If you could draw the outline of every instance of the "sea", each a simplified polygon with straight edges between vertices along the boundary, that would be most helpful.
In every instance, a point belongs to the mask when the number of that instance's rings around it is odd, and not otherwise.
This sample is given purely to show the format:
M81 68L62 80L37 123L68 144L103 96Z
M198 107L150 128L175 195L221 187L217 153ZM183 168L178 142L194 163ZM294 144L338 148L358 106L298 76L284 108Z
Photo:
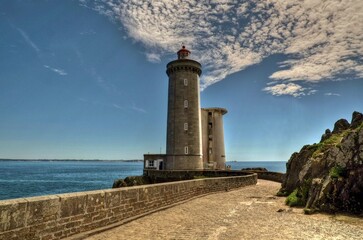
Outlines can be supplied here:
M143 162L137 161L130 162L126 161L110 161L66 160L62 161L56 160L0 160L0 200L55 194L86 191L112 188L114 180L131 176L138 176L143 174ZM266 168L270 171L286 173L286 162L275 162L269 161L245 162L227 162L226 164L231 166L232 170L240 170L241 168L262 167Z

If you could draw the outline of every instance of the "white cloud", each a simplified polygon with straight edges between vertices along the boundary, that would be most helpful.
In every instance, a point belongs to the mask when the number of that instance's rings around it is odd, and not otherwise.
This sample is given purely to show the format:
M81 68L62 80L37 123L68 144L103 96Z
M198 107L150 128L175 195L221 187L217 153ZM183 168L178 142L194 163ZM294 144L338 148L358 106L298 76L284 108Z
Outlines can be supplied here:
M119 109L123 110L124 108L116 104L113 104L112 106L118 109Z
M107 81L100 75L97 73L95 68L91 68L91 69L86 68L85 70L89 73L91 77L99 87L109 93L115 94L118 95L123 95L122 91L114 84Z
M85 30L87 31L83 31L78 34L82 35L93 35L97 33L93 30Z
M119 105L114 103L115 104L112 104L113 107L121 110L129 109L140 113L146 113L148 112L144 109L136 106L135 103L132 103L132 105L127 107L123 107Z
M148 61L155 63L157 63L161 61L160 57L161 57L159 54L155 53L146 53L146 57Z
M273 54L284 54L288 57L287 61L281 63L282 69L273 73L270 78L274 80L282 81L285 86L289 81L319 82L323 80L335 79L344 74L349 74L353 78L363 77L363 69L362 65L363 57L363 0L349 0L345 1L335 0L326 1L306 0L290 0L210 1L205 0L198 1L192 0L178 1L162 0L158 1L126 0L110 0L88 1L81 2L116 21L121 22L129 37L143 44L148 49L146 54L147 60L159 62L160 58L176 52L183 42L192 51L193 57L203 64L204 72L201 84L204 88L223 79L234 72L240 71L249 66L260 62L265 58Z
M23 38L28 45L38 53L40 52L40 50L37 45L33 42L25 31L19 28L16 28Z
M314 89L309 90L311 88L307 88L308 92L307 90L307 94L305 95L312 95L316 93L317 91L318 93L318 90L314 90Z
M43 65L44 67L62 76L68 75L67 74L63 69L59 69L51 67L47 65Z
M326 93L323 95L330 96L342 96L340 94L336 93Z
M131 109L137 112L143 113L147 113L147 111L145 109L138 107L133 103L132 106L128 107Z
M299 85L294 83L290 83L286 84L282 83L283 84L278 84L273 86L265 87L263 90L272 94L273 95L277 96L286 95L290 95L294 97L297 97L306 95L304 91L308 89L306 89ZM311 95L313 92L312 93L309 92Z

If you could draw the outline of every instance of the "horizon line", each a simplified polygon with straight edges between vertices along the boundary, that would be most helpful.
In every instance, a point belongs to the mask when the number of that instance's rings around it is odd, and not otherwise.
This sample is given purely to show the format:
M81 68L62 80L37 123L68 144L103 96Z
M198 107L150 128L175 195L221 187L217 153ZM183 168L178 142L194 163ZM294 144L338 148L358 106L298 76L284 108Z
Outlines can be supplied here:
M45 159L47 158L36 159L16 158L0 158L0 161L145 161L141 159L75 159L71 158L67 159ZM240 160L233 160L229 161L226 161L226 163L241 162L286 162L288 161L280 160L246 160L248 161L243 160L239 161Z

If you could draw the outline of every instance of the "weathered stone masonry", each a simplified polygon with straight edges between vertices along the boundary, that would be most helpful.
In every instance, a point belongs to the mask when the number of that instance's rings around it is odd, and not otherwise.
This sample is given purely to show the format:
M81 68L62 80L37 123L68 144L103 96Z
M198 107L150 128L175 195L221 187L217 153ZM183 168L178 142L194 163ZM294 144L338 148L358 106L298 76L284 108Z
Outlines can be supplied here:
M116 223L132 217L147 213L172 204L205 194L237 188L257 183L257 174L252 175L199 179L193 180L147 185L117 189L113 189L36 197L0 201L0 240L23 239L59 239L85 232Z

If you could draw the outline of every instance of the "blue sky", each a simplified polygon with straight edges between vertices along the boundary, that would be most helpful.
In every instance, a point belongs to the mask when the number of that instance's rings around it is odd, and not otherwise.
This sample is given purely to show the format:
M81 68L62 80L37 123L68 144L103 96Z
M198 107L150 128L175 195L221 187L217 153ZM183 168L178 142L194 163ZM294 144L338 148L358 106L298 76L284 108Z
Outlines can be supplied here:
M363 111L363 25L362 20L363 2L358 0L341 2L332 0L327 3L316 1L277 0L225 1L141 1L25 1L1 0L0 8L0 158L63 159L67 158L86 159L142 159L144 153L165 153L167 96L166 64L176 58L176 52L183 43L192 51L192 57L203 65L201 101L202 107L226 107L229 112L224 117L227 160L248 161L273 160L287 161L291 154L306 144L317 142L326 128L332 128L335 121L341 118L351 119L352 111Z

